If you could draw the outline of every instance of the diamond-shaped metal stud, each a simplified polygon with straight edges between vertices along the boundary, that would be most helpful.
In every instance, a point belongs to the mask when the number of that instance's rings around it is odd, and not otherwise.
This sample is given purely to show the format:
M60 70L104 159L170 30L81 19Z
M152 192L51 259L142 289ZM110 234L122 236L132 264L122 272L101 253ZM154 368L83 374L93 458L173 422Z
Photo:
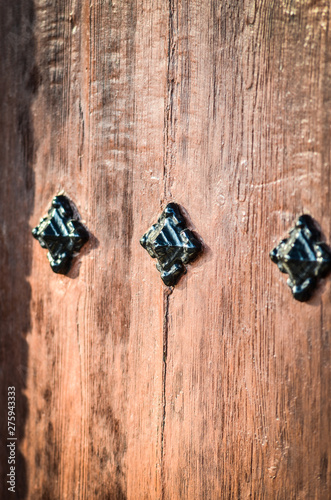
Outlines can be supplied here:
M309 299L317 283L318 279L326 275L331 269L331 252L328 246L323 242L321 242L321 233L316 227L312 218L308 215L301 215L295 226L290 232L288 238L281 241L279 245L270 252L270 259L277 264L280 271L289 275L287 282L292 291L294 298L300 301L305 301Z
M48 212L48 215L41 219L39 225L35 227L32 231L33 236L37 239L42 247L48 249L48 258L52 269L55 273L66 274L69 270L74 254L79 251L89 238L88 232L80 222L74 218L74 214L69 199L63 195L58 195L53 198L51 207Z
M152 258L156 258L157 262L156 266L161 275L163 282L168 286L173 286L177 284L182 275L186 273L185 265L194 260L202 250L201 243L187 227L178 205L174 203L169 203L161 215L156 224L153 225L140 240L141 245L146 249Z

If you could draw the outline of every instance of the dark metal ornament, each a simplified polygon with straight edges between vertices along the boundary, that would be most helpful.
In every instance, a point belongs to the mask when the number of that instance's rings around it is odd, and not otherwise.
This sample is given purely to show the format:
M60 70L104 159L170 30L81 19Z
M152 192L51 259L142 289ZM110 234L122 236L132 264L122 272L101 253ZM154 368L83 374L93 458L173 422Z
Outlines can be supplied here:
M161 274L162 281L168 286L173 286L177 284L182 275L186 273L185 265L194 260L202 250L202 244L187 227L178 205L174 203L169 203L160 216L156 224L153 225L140 240L141 245L145 248L151 257L157 259L156 267Z
M69 199L63 195L58 195L53 198L51 207L48 212L48 215L41 219L39 225L35 227L32 231L33 236L37 239L42 247L48 249L48 258L52 269L55 273L64 274L68 273L74 254L79 251L89 238L88 232L82 224L75 218Z
M289 275L287 282L292 291L294 298L302 302L309 300L319 278L325 276L331 269L331 252L328 246L323 242L321 242L321 233L317 228L312 218L308 215L301 215L297 221L295 226L290 232L288 238L281 241L279 245L270 252L270 259L277 264L280 271Z

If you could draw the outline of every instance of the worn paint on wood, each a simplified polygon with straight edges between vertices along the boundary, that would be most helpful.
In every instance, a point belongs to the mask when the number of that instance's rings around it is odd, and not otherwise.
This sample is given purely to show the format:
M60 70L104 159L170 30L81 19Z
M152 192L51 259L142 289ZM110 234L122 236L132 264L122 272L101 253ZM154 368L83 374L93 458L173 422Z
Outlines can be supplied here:
M331 69L328 1L159 1L19 1L0 4L1 238L0 267L1 294L0 375L1 407L5 409L8 384L17 387L18 463L17 499L107 499L330 498L330 279L323 280L312 300L304 304L294 301L283 277L267 256L301 213L310 213L320 224L327 241L331 242L330 203L330 129ZM171 294L163 285L152 261L138 241L171 200L185 208L191 229L196 230L205 243L204 254L192 265ZM53 275L44 252L30 234L55 194L63 188L75 204L92 235L67 276ZM2 409L0 460L2 479L7 472L6 416ZM0 498L11 498L3 480L0 485Z

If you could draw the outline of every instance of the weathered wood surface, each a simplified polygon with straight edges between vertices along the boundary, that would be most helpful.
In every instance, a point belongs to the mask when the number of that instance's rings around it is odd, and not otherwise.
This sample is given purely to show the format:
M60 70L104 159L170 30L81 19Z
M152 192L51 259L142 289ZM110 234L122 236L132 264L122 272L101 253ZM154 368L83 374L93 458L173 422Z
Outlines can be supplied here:
M0 497L37 500L92 499L330 499L330 355L331 301L330 279L325 279L312 300L304 305L293 300L284 278L267 255L302 212L310 213L320 224L327 240L331 243L330 186L331 67L328 1L206 1L148 1L4 0L0 3L1 245L0 258L1 306L0 366L1 398ZM206 250L171 294L164 288L153 263L138 241L168 201L174 200L185 208L191 225L203 239ZM44 251L29 233L48 207L53 195L62 189L73 199L92 236L67 277L52 274ZM18 464L17 495L7 493L6 405L8 385L17 387Z

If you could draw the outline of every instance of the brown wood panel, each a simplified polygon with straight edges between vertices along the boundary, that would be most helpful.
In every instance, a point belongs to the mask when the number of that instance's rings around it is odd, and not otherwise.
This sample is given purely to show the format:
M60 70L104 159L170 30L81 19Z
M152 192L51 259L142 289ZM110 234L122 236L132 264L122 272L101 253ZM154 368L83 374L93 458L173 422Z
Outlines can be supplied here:
M37 500L94 499L233 499L245 498L330 499L330 279L324 280L311 302L304 304L293 301L285 279L267 255L302 212L310 213L320 223L327 241L331 242L330 203L330 113L331 69L328 1L186 0L122 0L82 2L75 0L0 1L0 69L1 237L0 270L1 298L0 367L1 402L0 497ZM154 263L138 242L169 200L181 204L193 229L202 237L206 249L173 291L164 288ZM75 203L92 236L66 277L52 274L44 251L29 233L62 188ZM17 386L18 479L16 495L8 494L3 478L7 472L6 423L7 386Z
M153 145L163 142L163 102L166 68L163 30L164 12L158 4L136 7L134 2L101 2L89 3L37 1L28 30L33 30L36 87L29 111L33 119L33 137L28 137L33 154L35 204L29 221L32 228L46 211L54 194L63 189L75 203L93 237L66 277L51 273L45 252L31 237L25 206L28 196L23 192L22 201L10 214L15 221L17 209L23 212L18 234L17 251L21 258L29 258L25 248L32 248L29 282L19 295L32 318L27 338L28 345L27 366L27 387L28 417L25 423L25 437L22 447L27 475L24 494L18 494L17 498L50 499L81 498L135 498L135 490L141 498L159 496L160 423L162 406L162 285L149 261L140 259L143 251L138 242L141 235L140 221L159 204L160 193L157 178L163 173L163 164L159 160L160 150ZM21 269L11 270L15 279L12 291L20 290ZM8 378L13 383L10 373L15 371L12 361L8 366ZM20 323L16 320L17 337L21 339ZM29 166L22 164L21 170L27 176ZM15 193L9 192L8 200L14 203ZM146 206L146 194L151 206ZM142 280L146 288L142 294Z
M29 466L30 494L32 498L135 498L135 488L141 498L158 496L159 484L158 458L160 451L160 429L162 366L162 316L161 285L147 262L140 264L139 223L145 204L145 186L149 184L148 197L152 207L159 204L158 185L150 189L150 177L160 175L162 169L154 143L162 143L163 127L162 107L163 103L165 65L163 61L162 10L147 6L138 10L133 2L85 2L39 2L36 15L36 36L43 75L43 85L35 105L35 124L40 140L36 161L36 197L35 218L47 206L53 193L62 188L72 197L94 238L67 278L51 275L45 255L37 243L33 246L32 301L33 330L30 339L29 393L30 413L25 451ZM144 277L148 286L144 294L140 286Z
M163 481L164 498L280 498L330 498L330 280L324 282L312 301L306 304L294 301L286 284L286 278L268 258L268 253L302 213L309 213L319 221L330 243L330 119L329 2L210 2L183 2L172 4L172 54L171 68L172 108L168 124L172 145L168 163L167 200L174 199L185 207L207 246L206 254L191 270L169 298Z

